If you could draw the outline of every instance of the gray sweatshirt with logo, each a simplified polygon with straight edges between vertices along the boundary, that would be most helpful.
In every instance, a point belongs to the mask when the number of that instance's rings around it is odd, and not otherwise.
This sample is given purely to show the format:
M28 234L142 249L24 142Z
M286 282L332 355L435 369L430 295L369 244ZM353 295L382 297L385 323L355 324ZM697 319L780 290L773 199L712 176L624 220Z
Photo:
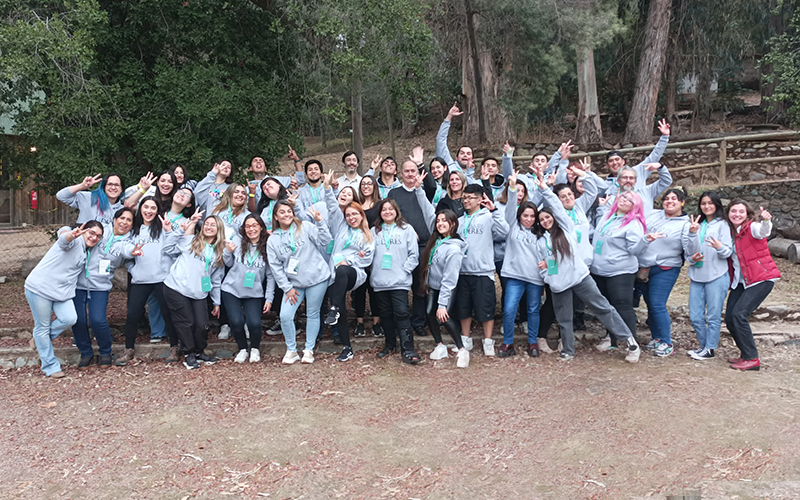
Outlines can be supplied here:
M267 241L268 263L277 285L285 293L294 288L304 289L329 280L330 276L330 267L323 257L320 248L324 249L331 240L331 237L327 222L324 220L312 223L305 221L301 222L301 234L296 236L296 228L294 224L286 232L277 227ZM290 269L289 263L296 264L296 269ZM294 249L292 249L292 238L294 238Z
M654 210L646 220L648 233L664 233L665 237L654 240L638 258L640 267L651 267L655 266L672 267L681 267L683 263L683 257L684 249L688 243L689 230L689 219L687 215L682 215L674 217L666 217L664 210Z
M256 246L249 241L245 243L247 255L243 261L241 252L242 242L240 236L235 236L233 240L236 248L232 254L226 248L223 253L223 260L225 265L229 270L222 283L221 290L241 299L256 298L265 298L267 302L272 302L274 297L275 280L265 260L266 256L257 251ZM248 273L254 273L254 281L253 286L249 287L244 286L245 278ZM267 279L266 292L262 294L264 279ZM254 257L253 262L249 261Z
M195 236L191 235L183 235L178 237L176 246L179 250L179 254L166 279L164 285L186 297L195 300L203 300L210 294L213 303L216 307L221 304L220 289L224 273L224 264L217 265L214 257L206 270L206 261L204 257L196 255L191 249L191 243ZM203 292L202 281L206 276L210 278L212 288L210 292Z
M122 252L125 259L131 259L133 264L129 269L133 284L151 284L164 282L176 257L180 252L178 245L184 233L173 231L169 233L162 231L158 239L152 239L149 227L143 224L137 236L132 233L123 247ZM135 245L145 243L141 250L143 255L134 257L131 253ZM152 223L161 223L156 220Z
M648 242L644 235L644 228L638 220L632 220L622 228L623 216L607 219L601 219L596 227L594 235L594 253L591 268L591 272L600 276L607 277L636 273L639 269L638 256L646 250Z
M377 232L375 227L371 229L373 235L375 248L371 266L370 283L376 292L392 290L410 290L412 283L412 273L419 261L419 247L417 241L417 234L409 223L402 228L395 224L389 226L383 225L381 231ZM389 243L387 250L387 239Z
M97 291L109 291L112 287L112 280L115 270L123 264L126 259L123 253L124 247L130 236L130 232L120 236L114 236L113 224L104 225L103 239L90 249L90 258L86 265L88 272L88 279L85 272L81 272L78 276L77 288L82 290Z
M25 280L25 289L30 291L43 298L55 302L64 302L72 299L75 295L78 274L85 272L86 254L86 247L84 237L79 237L70 242L66 241L66 234L72 231L69 227L62 227L59 231L56 243L52 246Z
M509 216L513 217L516 212L514 204L508 204L505 208L505 212L496 209L492 212L485 208L480 209L471 216L466 213L459 218L459 234L467 243L466 256L462 262L461 273L466 275L485 276L494 279L495 270L493 240L502 239L508 235L509 227L507 220Z
M563 253L559 253L557 262L555 266L550 265L554 259L553 245L549 230L545 232L544 236L537 241L536 250L539 257L537 263L543 260L548 264L548 268L544 270L537 268L542 278L550 287L554 293L561 293L583 281L589 274L589 269L579 250L580 246L577 242L577 230L575 224L556 195L548 189L542 191L546 205L552 209L554 218L566 236L570 247L570 254L567 258Z
M77 222L79 224L92 220L96 220L105 225L113 223L113 217L116 211L124 207L121 197L116 203L110 205L109 209L104 211L100 210L97 204L92 205L91 198L91 192L87 191L80 191L76 193L71 193L68 187L59 190L56 196L58 200L70 206L79 210Z
M728 223L721 218L717 217L708 224L705 234L705 239L712 237L722 242L722 247L718 250L713 248L707 241L701 241L702 224L696 233L689 233L687 227L688 241L686 248L686 255L688 266L688 277L693 281L700 283L707 283L718 279L729 272L728 259L733 254L733 244ZM690 258L696 252L702 253L704 257L703 264L699 266Z
M466 242L459 238L454 237L443 242L433 254L429 268L427 283L429 288L440 291L438 302L438 306L442 308L449 308L450 302L457 284L465 252L467 247Z

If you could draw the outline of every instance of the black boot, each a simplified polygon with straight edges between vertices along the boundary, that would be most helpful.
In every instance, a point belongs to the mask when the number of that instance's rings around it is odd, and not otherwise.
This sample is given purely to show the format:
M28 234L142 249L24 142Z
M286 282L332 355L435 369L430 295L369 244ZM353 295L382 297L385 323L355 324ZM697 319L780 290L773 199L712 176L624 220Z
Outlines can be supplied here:
M382 351L377 354L378 358L383 358L389 356L397 351L396 336L394 328L389 328L384 330L385 334L385 345Z
M400 330L399 332L402 354L402 362L410 364L416 364L421 360L420 356L414 351L413 341L413 337L410 331L406 330Z
M580 311L575 311L573 317L573 329L576 331L585 331L586 327L584 317L584 313Z

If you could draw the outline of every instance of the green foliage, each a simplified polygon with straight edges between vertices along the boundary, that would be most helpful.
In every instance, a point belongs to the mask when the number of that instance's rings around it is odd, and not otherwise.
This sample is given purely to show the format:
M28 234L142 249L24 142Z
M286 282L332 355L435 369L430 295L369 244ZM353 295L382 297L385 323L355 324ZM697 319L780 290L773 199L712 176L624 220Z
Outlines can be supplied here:
M800 8L794 14L790 24L786 32L773 38L770 42L770 50L765 59L765 63L773 65L773 74L766 77L769 82L777 82L773 95L769 98L771 102L783 102L786 106L786 116L790 124L794 126L800 126Z

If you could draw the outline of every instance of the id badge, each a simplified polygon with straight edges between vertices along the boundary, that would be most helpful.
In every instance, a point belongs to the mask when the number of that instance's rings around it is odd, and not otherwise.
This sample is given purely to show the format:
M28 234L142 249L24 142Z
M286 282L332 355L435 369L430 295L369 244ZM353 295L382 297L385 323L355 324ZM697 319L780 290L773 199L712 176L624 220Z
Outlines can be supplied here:
M577 236L577 243L580 244L582 239L582 233L580 230L576 230Z
M105 276L110 275L111 260L107 259L101 259L99 262L98 274L101 276Z
M699 262L695 262L694 265L695 268L699 268L703 267L703 261L697 261Z
M233 228L226 226L225 227L225 236L226 240L232 241L235 233Z
M334 254L332 258L335 266L338 265L345 260L345 259L342 254Z
M384 254L382 258L381 268L384 269L391 269L392 267L392 255L390 254Z
M334 241L332 240L327 244L326 249L328 255L331 255L333 251L334 247Z
M202 291L205 292L209 292L212 290L212 286L210 277L203 277L201 280Z
M595 242L595 248L594 253L598 255L601 255L602 253L603 241L601 240L599 240Z
M244 278L243 282L243 286L247 288L253 288L255 283L256 273L254 272L246 272Z
M293 275L297 275L299 266L299 259L295 258L296 257L291 257L288 262L287 273Z
M557 261L553 258L548 258L547 261L548 275L557 275L558 273L558 265Z

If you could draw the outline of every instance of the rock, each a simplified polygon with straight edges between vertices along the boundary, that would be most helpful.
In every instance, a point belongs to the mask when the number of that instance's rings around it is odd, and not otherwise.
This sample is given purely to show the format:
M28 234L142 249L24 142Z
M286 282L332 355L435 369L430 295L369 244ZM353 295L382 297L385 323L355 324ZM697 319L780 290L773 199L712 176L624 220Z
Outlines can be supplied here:
M756 151L755 149L751 148L745 148L743 151L746 153L755 153Z
M686 149L678 148L674 151L678 154L684 154L691 153L691 149Z
M791 151L791 147L781 147L780 150L783 151Z
M35 359L29 359L26 363L25 367L26 366L30 367L39 366L39 360ZM63 362L60 364L64 364Z
M787 316L787 319L794 319L792 320L800 319L800 312L796 312Z
M127 269L123 266L116 269L113 277L112 278L112 291L127 291L128 281L127 277L128 273Z
M765 143L760 143L752 146L752 148L757 149L761 149L766 147L768 145Z
M719 145L715 143L713 143L708 145L709 148L717 148L718 150L719 146Z
M223 359L228 359L233 357L234 355L232 351L225 349L221 349L216 352L215 356L218 358Z
M21 357L18 357L15 362L14 365L16 368L20 368L24 367L26 362L25 358Z
M683 178L685 179L681 179L674 183L678 186L690 187L694 185L694 182L692 178Z
M761 320L767 319L767 318L771 315L767 312L763 313L753 315L754 319Z
M35 267L39 263L40 259L26 259L21 262L20 268L20 273L23 278L27 278L27 277Z
M8 360L0 360L0 369L8 370L11 369L15 367L14 363Z
M751 181L758 181L766 179L766 175L761 173L750 173L749 177ZM757 192L758 191L754 192L757 193Z
M771 313L775 314L776 315L781 315L787 313L789 309L788 306L782 305L773 305L771 306L767 306L765 309Z
M794 222L794 224L785 229L781 230L781 233L784 238L794 240L800 240L800 225Z

